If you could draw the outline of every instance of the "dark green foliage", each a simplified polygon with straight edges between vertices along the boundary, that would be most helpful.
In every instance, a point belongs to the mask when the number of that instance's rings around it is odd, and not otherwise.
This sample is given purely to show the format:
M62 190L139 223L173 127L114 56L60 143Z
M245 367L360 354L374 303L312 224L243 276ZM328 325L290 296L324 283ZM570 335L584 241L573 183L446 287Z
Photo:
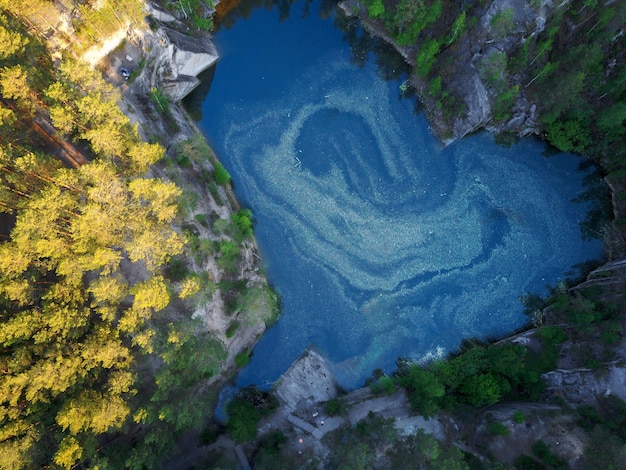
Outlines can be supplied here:
M434 363L428 369L398 361L397 384L406 388L409 394L409 400L413 407L427 416L436 412L440 407L451 408L457 403L466 403L479 408L500 402L504 399L536 397L543 387L539 375L546 370L537 370L534 358L525 347L511 342L489 346L471 346L458 356Z
M598 400L597 408L586 405L581 406L576 410L578 418L578 423L584 428L589 430L597 425L601 425L611 432L616 434L620 439L626 443L626 402L612 395L602 398Z
M518 410L514 412L513 417L513 421L516 423L520 424L524 422L525 420L525 416L523 412L519 410Z
M235 357L235 365L240 368L244 367L249 363L250 359L250 355L246 352L239 352Z
M413 45L422 31L429 25L435 22L441 16L443 5L442 0L400 0L394 7L385 11L384 17L386 26L392 33L397 43L404 46Z
M389 468L397 469L416 470L426 469L433 470L441 469L460 470L470 469L468 465L465 461L465 456L458 448L439 441L430 434L426 434L423 430L419 430L417 433L409 435L396 441L393 446L387 453L387 457L389 461Z
M459 389L459 391L466 402L477 408L479 408L497 403L502 399L504 395L510 391L510 384L505 380L499 380L491 373L482 373L482 374L471 376L465 382Z
M201 225L206 228L210 228L209 216L206 214L198 214L194 216L194 220L198 222Z
M540 338L545 346L559 345L566 340L566 336L562 328L555 326L547 326L540 329L537 334Z
M381 393L391 394L396 391L396 387L393 379L389 376L383 375L376 380L371 382L369 385L371 391L376 394Z
M397 438L397 433L393 425L393 420L386 420L370 412L368 416L352 427L344 427L332 433L327 439L333 443L333 449L328 462L328 468L357 469L371 468L377 459L377 450L385 448Z
M211 422L203 429L199 436L201 443L205 445L209 445L215 442L219 437L225 430L223 426L214 422Z
M437 376L432 372L423 368L417 364L410 367L408 374L400 376L397 380L398 384L406 389L409 394L409 402L412 408L427 418L436 414L439 410L439 399L444 396L445 391L444 387L437 378Z
M275 431L262 439L256 452L253 459L255 469L261 469L276 470L283 469L287 470L292 468L293 462L287 463L281 452L287 440L282 431Z
M568 152L583 152L588 148L592 141L590 131L589 122L578 119L566 119L564 120L557 120L547 125L547 136L551 144L561 151Z
M516 470L546 470L546 467L538 461L527 455L523 455L517 458L516 458L514 462L514 466Z
M593 153L604 158L616 154L607 149L619 147L618 141L623 142L623 111L624 91L618 67L606 66L613 60L623 64L623 47L615 42L615 34L622 26L626 13L626 5L622 4L609 8L601 4L590 5L580 0L575 0L569 9L559 9L550 17L545 29L529 47L521 47L512 59L516 70L525 73L528 79L525 85L527 92L539 105L548 140L560 150Z
M234 321L231 321L225 333L227 338L232 338L239 327L239 322L236 320L232 320Z
M601 425L597 425L588 433L591 439L585 450L583 468L586 470L604 469L609 470L620 470L626 467L626 442L614 434Z
M186 260L182 256L178 256L172 258L169 262L166 269L166 273L170 280L178 282L184 279L189 273Z
M256 435L258 421L263 417L268 415L276 408L278 404L275 398L271 395L265 392L260 391L254 385L240 390L227 406L228 419L227 428L230 435L239 443L253 439Z
M610 319L612 320L607 320L602 324L601 333L601 338L604 344L611 347L619 344L623 337L624 330L622 321L619 319Z
M585 469L604 468L616 470L623 467L626 463L626 403L614 396L599 398L596 408L585 404L576 409L576 414L579 425L586 430L591 439L585 451Z
M325 407L325 411L331 416L344 415L347 411L347 405L342 398L334 398L327 401Z
M514 104L517 97L519 93L519 87L516 85L507 90L497 94L496 101L494 105L493 114L495 120L500 121L506 121L512 117L511 109Z
M549 448L543 441L539 440L533 445L532 450L534 455L544 463L550 467L556 470L564 470L568 468L567 462L554 454Z
M215 181L211 181L207 183L207 187L217 205L222 206L223 206L224 202L219 192L218 187Z
M228 419L227 428L228 432L236 442L241 443L252 439L256 437L257 429L257 425L261 418L260 411L254 406L246 400L235 398L228 405Z
M503 424L499 422L495 421L492 421L487 424L488 431L489 431L491 435L498 436L498 435L505 436L509 434L509 429Z

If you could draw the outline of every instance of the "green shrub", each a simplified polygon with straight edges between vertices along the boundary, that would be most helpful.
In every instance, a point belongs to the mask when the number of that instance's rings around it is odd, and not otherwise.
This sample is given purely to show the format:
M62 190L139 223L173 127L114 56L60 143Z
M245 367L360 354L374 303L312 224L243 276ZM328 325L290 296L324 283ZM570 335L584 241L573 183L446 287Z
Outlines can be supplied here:
M246 366L249 363L250 359L250 355L246 352L241 352L236 355L234 360L237 367L242 368Z
M546 468L545 466L531 457L527 455L523 455L517 458L516 458L514 462L514 466L516 470L545 470Z
M225 204L224 203L218 189L218 187L215 181L210 181L207 185L208 188L210 193L218 206L222 206Z
M239 443L252 439L256 437L257 425L261 418L268 415L277 408L278 402L274 396L260 390L255 386L251 386L240 390L227 406L228 421L227 426L227 430L232 437Z
M253 219L252 212L248 209L241 209L231 214L231 220L234 224L237 229L234 237L239 240L242 240L253 235Z
M331 416L344 415L347 411L347 405L342 398L334 398L327 401L325 408L326 413Z
M514 412L513 417L513 421L516 423L520 424L524 422L525 420L525 416L523 412L519 410L518 410Z
M495 119L498 121L505 121L511 118L511 109L514 104L517 97L519 93L519 88L516 84L508 90L503 92L498 93L494 106L494 110L493 114Z
M410 368L408 374L399 377L397 381L400 386L406 388L408 395L408 399L412 409L420 413L426 418L432 416L438 412L440 408L440 399L445 395L445 388L434 373L421 367L419 364L413 364Z
M505 436L509 434L509 430L505 425L501 423L496 421L492 421L487 424L488 431L493 435L498 435Z
M204 227L206 228L210 228L209 220L207 214L199 214L195 215L194 219Z
M229 183L231 179L230 175L223 165L218 162L215 165L213 176L216 184L221 185L225 185Z
M166 274L170 280L177 282L183 280L189 273L186 263L185 258L177 256L170 259L166 269Z
M199 437L202 444L207 445L214 443L219 437L223 432L223 430L221 426L215 423L211 423L200 433Z
M183 190L181 194L178 199L178 205L181 211L185 214L189 214L193 213L196 209L198 204L199 196L196 192L187 190Z
M261 418L261 413L255 406L242 397L235 397L227 406L228 417L227 430L234 440L238 443L244 442L252 439L256 437L257 429L257 425Z
M440 43L434 39L429 39L421 45L416 61L416 66L417 72L420 78L426 78L429 74L432 67L440 50Z
M564 332L560 327L554 326L547 326L542 328L538 331L538 335L544 345L558 345L564 342L567 338Z
M150 91L150 98L160 112L167 116L169 116L171 113L170 103L168 97L163 94L161 90L157 89L156 87L152 87Z
M497 13L492 17L491 22L492 31L495 38L502 38L506 36L514 27L515 12L512 8L506 8L501 11Z
M235 243L231 241L227 240L220 240L220 255L217 261L218 266L226 272L229 273L234 273L237 269L239 265L239 260L240 256L239 246Z
M231 321L225 333L227 338L232 338L239 327L239 322L236 320L232 320L234 321Z
M394 382L392 378L388 376L384 375L377 380L371 382L369 386L371 391L376 394L381 393L385 393L389 395L396 391L396 387Z
M385 11L385 7L382 0L372 0L367 7L369 17L374 18L374 19L379 18L384 15Z
M533 454L542 460L546 464L552 468L558 470L567 468L567 463L562 459L557 456L551 452L548 446L543 441L539 440L532 446Z
M188 155L184 154L178 154L176 157L176 161L177 165L181 168L189 168L193 165L192 164L191 160Z

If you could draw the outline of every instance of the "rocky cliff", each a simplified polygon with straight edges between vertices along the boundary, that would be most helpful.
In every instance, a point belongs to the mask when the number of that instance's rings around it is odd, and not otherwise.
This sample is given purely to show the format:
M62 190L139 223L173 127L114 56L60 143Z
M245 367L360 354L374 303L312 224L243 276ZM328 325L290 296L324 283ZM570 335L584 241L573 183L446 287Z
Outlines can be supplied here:
M151 16L151 21L156 30L154 33L146 31L142 34L141 40L147 53L143 70L137 81L146 91L154 87L161 90L174 102L180 101L196 87L199 83L198 75L216 63L219 57L217 50L209 33L201 33L196 32L192 35L183 33L188 28L176 18L147 1L148 10Z
M463 33L453 40L443 40L437 56L437 69L434 74L444 83L445 96L456 98L451 110L450 104L445 103L441 95L434 96L429 87L433 80L433 74L427 78L421 74L416 62L420 49L420 44L402 46L389 36L385 22L372 18L363 2L356 0L342 0L339 5L347 15L357 15L366 29L393 45L414 69L410 80L417 92L436 134L446 144L482 128L497 132L511 132L522 136L539 132L537 105L525 92L529 79L523 74L506 75L506 59L524 44L533 42L546 26L546 19L560 10L566 9L570 0L558 2L551 0L530 1L524 0L493 0L477 3L463 2L471 5L470 14L463 26ZM505 119L494 119L498 97L505 91L501 85L506 81L507 90L516 89L515 98ZM504 60L503 70L498 70L502 65L497 62ZM507 26L503 26L503 17Z

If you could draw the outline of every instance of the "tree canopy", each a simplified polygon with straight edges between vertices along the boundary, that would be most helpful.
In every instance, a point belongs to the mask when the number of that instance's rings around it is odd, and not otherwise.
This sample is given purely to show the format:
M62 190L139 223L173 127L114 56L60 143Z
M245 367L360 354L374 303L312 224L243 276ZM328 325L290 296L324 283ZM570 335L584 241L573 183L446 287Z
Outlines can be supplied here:
M54 70L38 38L28 35L20 22L8 13L0 16L0 37L8 41L0 59L0 212L7 214L10 228L0 243L0 456L0 468L70 468L89 459L93 467L136 468L154 467L177 434L197 425L209 396L205 381L218 371L226 357L223 344L188 317L167 311L178 289L181 298L191 296L189 289L177 288L163 275L170 260L185 251L185 238L175 229L182 192L174 183L157 178L143 178L150 166L165 155L161 145L143 142L136 129L117 107L119 92L104 82L100 75L77 61L65 60ZM70 140L87 143L90 162L73 168L64 167L54 154L60 137L34 131L34 124L50 126L49 121ZM134 442L120 436L140 430L145 437ZM241 230L250 230L243 215Z

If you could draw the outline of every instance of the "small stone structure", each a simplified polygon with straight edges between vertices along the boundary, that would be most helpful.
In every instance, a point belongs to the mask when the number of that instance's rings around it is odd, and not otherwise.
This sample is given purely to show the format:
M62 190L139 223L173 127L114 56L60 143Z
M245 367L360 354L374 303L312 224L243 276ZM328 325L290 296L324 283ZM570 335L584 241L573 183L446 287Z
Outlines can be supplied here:
M307 408L336 397L337 391L332 374L326 360L319 353L309 348L287 371L280 379L275 393L282 406L290 412Z

